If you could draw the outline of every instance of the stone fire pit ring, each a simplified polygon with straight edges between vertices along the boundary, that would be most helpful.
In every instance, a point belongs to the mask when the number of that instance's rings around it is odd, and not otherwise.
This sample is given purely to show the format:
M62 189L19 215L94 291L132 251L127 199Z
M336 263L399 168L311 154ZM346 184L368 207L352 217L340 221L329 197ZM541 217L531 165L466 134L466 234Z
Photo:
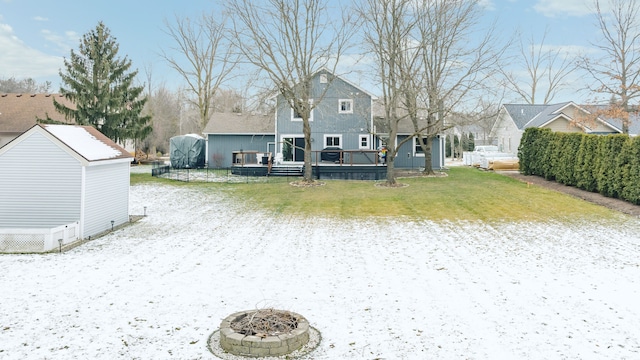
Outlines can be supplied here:
M293 312L280 310L277 311L289 314L297 320L297 327L286 332L273 335L264 334L252 335L245 335L233 329L231 325L238 320L256 313L261 310L248 310L234 313L225 318L221 323L219 332L220 342L220 347L227 352L236 355L251 357L272 357L290 354L306 345L309 341L309 332L310 328L309 323L302 315Z

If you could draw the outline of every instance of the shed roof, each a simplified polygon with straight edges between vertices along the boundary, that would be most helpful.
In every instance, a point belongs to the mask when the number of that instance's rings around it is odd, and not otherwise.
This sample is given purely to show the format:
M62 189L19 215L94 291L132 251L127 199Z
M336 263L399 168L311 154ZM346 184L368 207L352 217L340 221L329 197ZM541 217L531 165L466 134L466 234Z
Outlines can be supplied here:
M98 161L103 160L133 158L134 157L123 148L96 129L90 126L68 125L50 125L35 125L41 127L88 161Z
M203 131L204 134L225 134L229 135L252 134L275 134L275 119L274 114L257 114L235 113L214 113Z
M53 99L69 107L74 107L73 103L59 94L0 94L0 132L21 133L27 130L37 123L38 118L43 119L50 118L57 121L73 124L74 120L66 120L63 115L57 112L53 103Z

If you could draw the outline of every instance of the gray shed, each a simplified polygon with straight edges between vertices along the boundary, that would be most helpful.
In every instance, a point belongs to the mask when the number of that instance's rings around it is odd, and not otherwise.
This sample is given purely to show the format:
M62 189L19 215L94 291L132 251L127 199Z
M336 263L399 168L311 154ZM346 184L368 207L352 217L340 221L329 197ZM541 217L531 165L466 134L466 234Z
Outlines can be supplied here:
M90 126L61 125L43 125L37 124L7 144L0 148L0 200L0 252L44 252L75 241L88 238L129 221L129 207L130 163L133 157L124 149Z

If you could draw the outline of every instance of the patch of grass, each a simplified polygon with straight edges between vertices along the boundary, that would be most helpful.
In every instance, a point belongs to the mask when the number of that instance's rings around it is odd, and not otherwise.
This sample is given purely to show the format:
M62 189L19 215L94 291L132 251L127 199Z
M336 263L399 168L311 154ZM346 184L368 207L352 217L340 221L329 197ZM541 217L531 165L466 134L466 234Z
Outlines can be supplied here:
M410 219L481 221L529 221L606 219L618 216L616 212L567 195L536 186L530 186L517 180L498 174L465 167L451 168L446 177L429 177L399 178L398 182L409 186L398 188L377 187L373 181L325 180L323 186L295 187L286 182L231 184L187 183L191 186L206 188L223 188L249 206L280 214L307 216L333 216L346 218L369 217L406 217ZM169 180L154 179L149 175L132 174L132 184L148 181L159 181L166 182Z

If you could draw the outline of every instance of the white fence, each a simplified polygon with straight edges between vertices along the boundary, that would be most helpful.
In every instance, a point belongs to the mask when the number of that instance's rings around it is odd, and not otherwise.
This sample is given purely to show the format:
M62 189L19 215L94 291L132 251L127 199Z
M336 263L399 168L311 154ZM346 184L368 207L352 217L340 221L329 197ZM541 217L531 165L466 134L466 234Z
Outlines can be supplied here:
M79 221L73 223L52 228L33 228L29 229L23 228L0 228L0 253L39 253L51 251L79 240Z

